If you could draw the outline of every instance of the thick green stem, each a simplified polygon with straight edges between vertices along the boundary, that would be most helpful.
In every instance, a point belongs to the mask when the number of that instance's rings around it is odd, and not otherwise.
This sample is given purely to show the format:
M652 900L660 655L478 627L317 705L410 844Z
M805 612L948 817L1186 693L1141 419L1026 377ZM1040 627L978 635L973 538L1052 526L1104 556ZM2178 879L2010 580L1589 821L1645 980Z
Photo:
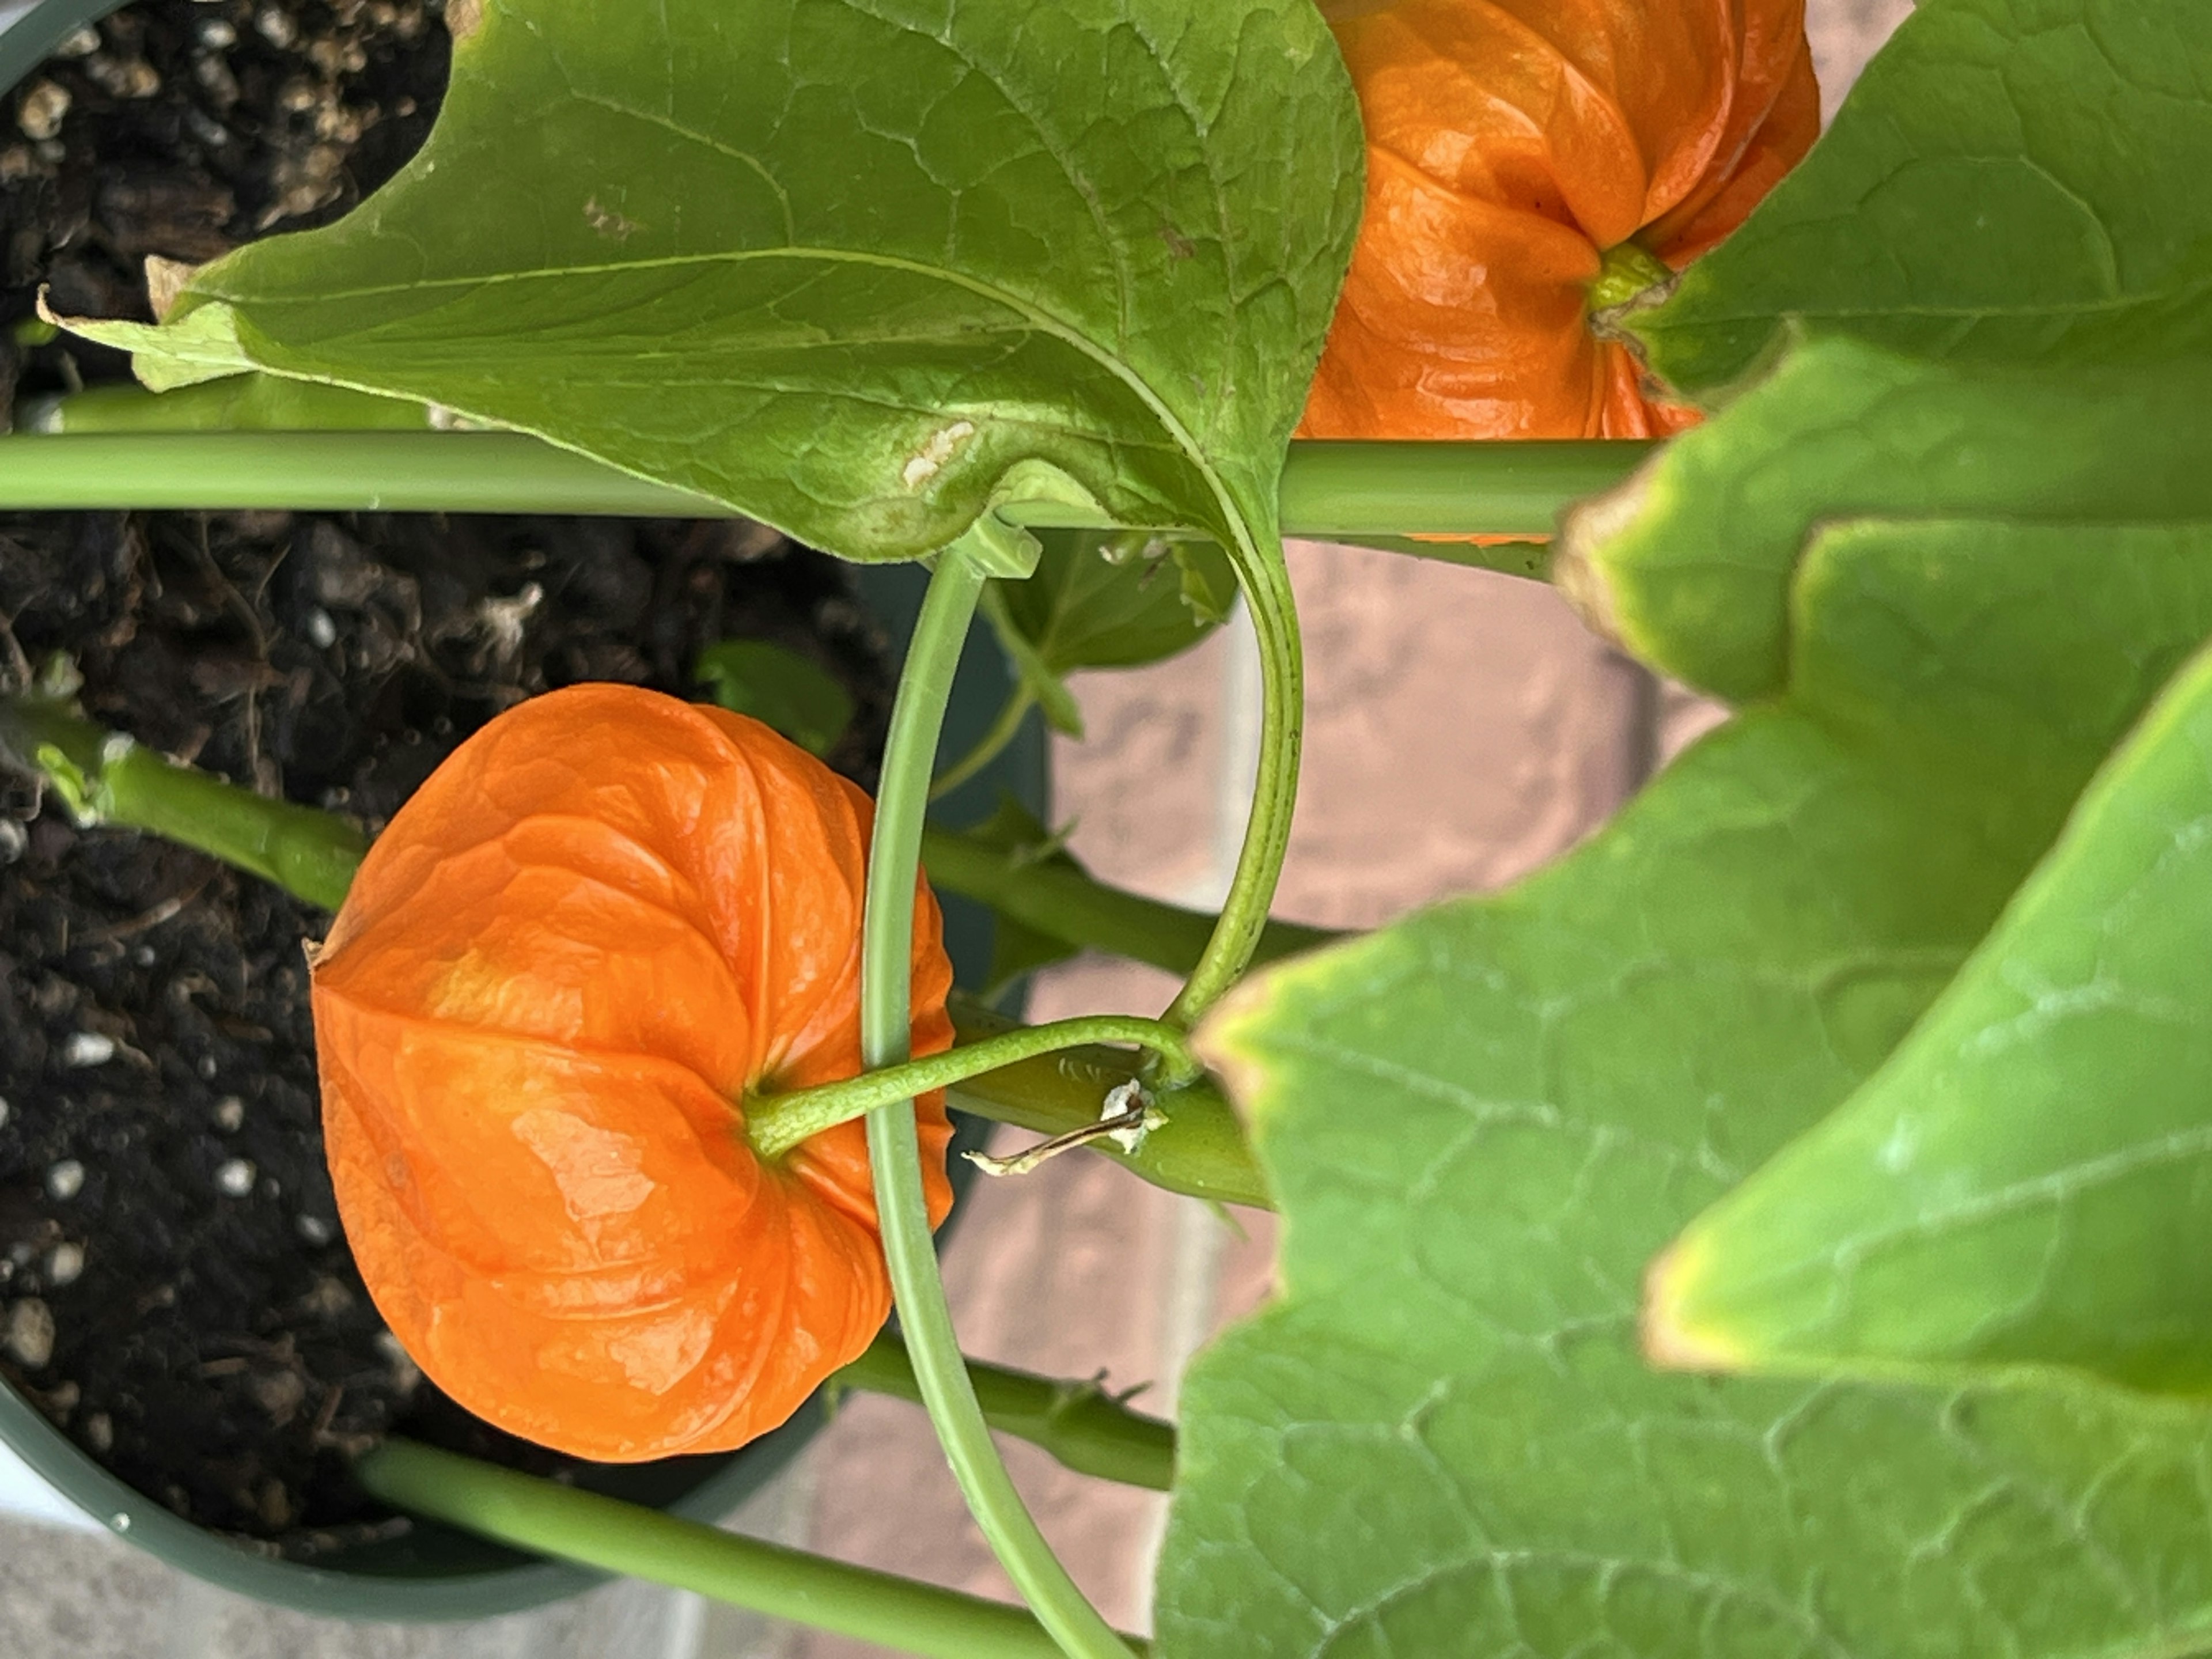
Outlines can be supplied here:
M355 1468L360 1485L386 1504L532 1551L661 1583L927 1659L1057 1659L1061 1650L1037 1620L1018 1608L748 1538L401 1439L392 1439L362 1458Z
M1261 944L1289 839L1297 793L1303 731L1303 644L1288 574L1279 545L1237 542L1228 548L1256 636L1262 674L1261 719L1257 776L1244 836L1224 907L1198 961L1163 1019L1188 1030L1231 988L1250 964Z
M937 775L929 793L933 802L948 796L988 767L1018 735L1036 700L1027 684L1018 684L1011 692L992 726L964 757Z
M730 517L732 509L700 495L647 482L524 434L505 433L186 431L0 437L0 509L249 509L427 511ZM1655 446L1626 441L1522 441L1457 443L1303 441L1291 445L1279 496L1284 534L1317 538L1437 533L1548 534L1565 506L1620 483ZM1104 527L1066 507L1025 503L1030 526ZM1188 526L1130 526L1170 532Z
M1304 441L1291 445L1279 495L1285 535L1318 538L1444 534L1543 535L1553 533L1565 507L1620 484L1658 446L1641 441L1530 440L1457 442Z
M1160 1087L1170 1090L1195 1079L1204 1070L1182 1033L1158 1021L1135 1017L1107 1015L1074 1018L1041 1025L1015 1027L975 1043L868 1072L855 1077L787 1091L753 1096L744 1103L747 1138L763 1160L778 1161L810 1137L870 1112L957 1084L1012 1063L1085 1045L1112 1043L1139 1046L1157 1056L1161 1064Z
M986 903L1002 915L1067 945L1119 955L1186 976L1196 967L1217 925L1217 917L1115 889L1068 865L1030 859L975 835L930 827L923 836L923 861L933 887ZM1336 941L1343 934L1294 923L1267 921L1252 956L1253 963L1263 963Z
M1164 1492L1172 1485L1177 1439L1173 1425L1133 1411L1095 1382L1074 1382L969 1361L968 1369L982 1411L993 1429L1036 1444L1070 1470L1109 1480ZM832 1389L858 1389L921 1403L922 1396L909 1354L900 1340L886 1333L831 1379Z
M1271 1208L1273 1198L1234 1109L1211 1081L1203 1079L1159 1102L1159 1121L1132 1148L1105 1140L1090 1142L1086 1149L1110 1158L1151 1184L1213 1203ZM1109 1097L1140 1076L1140 1064L1124 1050L1085 1047L1023 1060L971 1079L950 1090L951 1103L962 1110L1054 1138L1097 1123L1109 1109ZM1013 1021L957 996L951 1006L960 1042L981 1041L1014 1027Z
M866 1121L877 1208L896 1302L924 1401L968 1505L1014 1584L1070 1659L1121 1659L1131 1650L1078 1589L1027 1512L998 1454L963 1362L938 1267L925 1200L915 1114L909 1101L877 1109ZM863 929L860 1023L863 1063L872 1070L908 1058L911 945L921 838L930 779L954 672L986 578L969 541L1009 533L987 516L940 556L913 635L893 712L871 848Z
M722 505L686 491L646 481L525 434L510 433L231 431L0 437L0 509L243 509L536 514L686 517L732 516Z
M125 737L78 717L65 703L33 695L0 701L0 758L21 770L39 775L60 795L79 822L138 829L193 847L276 884L315 905L336 910L368 844L359 830L331 814L264 798L167 760Z

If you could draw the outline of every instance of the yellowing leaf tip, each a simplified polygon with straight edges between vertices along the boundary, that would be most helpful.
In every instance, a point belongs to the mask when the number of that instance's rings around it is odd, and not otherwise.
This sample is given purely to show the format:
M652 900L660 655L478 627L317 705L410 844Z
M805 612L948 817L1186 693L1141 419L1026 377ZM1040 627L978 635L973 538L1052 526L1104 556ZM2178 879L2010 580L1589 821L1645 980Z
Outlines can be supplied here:
M1264 972L1249 976L1218 1004L1192 1033L1192 1044L1209 1069L1219 1076L1232 1105L1249 1121L1257 1121L1264 1113L1268 1070L1249 1040L1253 1027L1269 1018L1274 1004L1273 975Z
M1699 1329L1684 1316L1685 1294L1698 1274L1701 1254L1692 1241L1679 1241L1659 1255L1647 1270L1640 1323L1641 1346L1647 1362L1660 1370L1700 1373L1729 1373L1741 1370L1742 1355L1740 1347L1711 1331Z
M1599 557L1605 545L1626 529L1640 514L1650 485L1648 474L1640 471L1621 486L1571 508L1565 517L1552 571L1552 583L1592 630L1613 644L1623 644L1620 618L1613 593L1601 572Z
M144 259L143 272L150 307L157 322L167 322L179 299L200 268L198 264L152 254Z

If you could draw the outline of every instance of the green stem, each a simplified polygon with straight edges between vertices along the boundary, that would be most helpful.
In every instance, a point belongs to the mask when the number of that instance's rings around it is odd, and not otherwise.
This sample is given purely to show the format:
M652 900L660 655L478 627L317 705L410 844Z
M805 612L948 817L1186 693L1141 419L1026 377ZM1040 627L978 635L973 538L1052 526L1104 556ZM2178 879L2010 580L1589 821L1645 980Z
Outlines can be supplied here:
M1132 1149L1108 1141L1091 1141L1086 1149L1110 1158L1154 1186L1214 1203L1272 1208L1270 1191L1234 1109L1212 1081L1202 1079L1159 1103L1164 1119ZM1125 1049L1085 1048L1022 1060L971 1079L950 1091L951 1103L968 1113L1056 1138L1098 1122L1113 1092L1140 1077L1140 1066ZM960 1041L980 1042L1014 1027L1013 1021L957 996L950 1005Z
M0 510L130 509L421 511L718 517L733 510L710 499L646 481L525 434L509 433L191 431L0 437ZM1343 442L1308 441L1291 445L1279 497L1284 534L1317 538L1421 533L1550 534L1566 505L1620 483L1655 446L1636 441ZM1070 507L1026 503L1029 527L1099 527ZM1188 526L1162 525L1128 527L1173 531Z
M1311 538L1478 533L1522 535L1553 534L1566 506L1621 483L1658 445L1641 441L1539 440L1455 442L1304 441L1291 445L1279 495L1285 535Z
M1262 677L1261 717L1257 775L1244 836L1227 896L1206 946L1163 1019L1188 1030L1232 986L1254 959L1268 923L1268 912L1288 845L1297 793L1303 726L1303 644L1286 565L1278 543L1262 546L1240 538L1228 546L1258 643Z
M1204 1070L1182 1032L1155 1020L1129 1016L1079 1017L1035 1026L1017 1026L981 1041L842 1079L795 1090L752 1096L744 1103L747 1138L763 1160L777 1162L810 1137L875 1110L963 1082L1007 1065L1086 1044L1131 1044L1150 1050L1162 1062L1161 1088L1174 1089L1194 1079Z
M967 1367L981 1408L992 1428L1036 1444L1070 1470L1119 1483L1164 1492L1171 1486L1177 1443L1173 1425L1131 1410L1094 1382L1075 1382L969 1361ZM922 1394L907 1347L887 1332L830 1380L832 1389L857 1389L921 1403Z
M910 1101L877 1109L866 1121L877 1208L895 1297L923 1400L969 1509L1018 1589L1070 1659L1122 1659L1131 1650L1077 1589L1026 1511L998 1454L963 1362L938 1267L924 1195L915 1119ZM863 928L860 1022L863 1064L872 1070L907 1060L910 1031L910 957L920 848L929 781L954 673L986 578L969 543L1010 533L987 515L940 556L912 638L891 720L869 860Z
M1217 925L1216 916L1144 897L1101 883L1078 867L1030 858L971 834L931 827L923 833L923 861L933 888L969 897L1064 944L1118 955L1186 976L1195 969ZM1263 963L1336 941L1345 934L1284 921L1267 921L1253 955L1254 963Z
M369 1493L391 1506L531 1551L673 1587L927 1659L1058 1659L1060 1647L1037 1620L1018 1608L749 1538L395 1437L385 1442L356 1464L356 1479Z
M929 798L933 802L948 796L988 767L1016 737L1035 702L1034 695L1025 684L1014 686L993 725L964 757L939 774L930 787Z
M368 843L361 830L332 814L264 798L165 758L121 735L84 720L59 701L29 696L0 701L0 760L46 780L82 824L102 823L141 830L191 846L286 889L307 902L334 911L341 902Z

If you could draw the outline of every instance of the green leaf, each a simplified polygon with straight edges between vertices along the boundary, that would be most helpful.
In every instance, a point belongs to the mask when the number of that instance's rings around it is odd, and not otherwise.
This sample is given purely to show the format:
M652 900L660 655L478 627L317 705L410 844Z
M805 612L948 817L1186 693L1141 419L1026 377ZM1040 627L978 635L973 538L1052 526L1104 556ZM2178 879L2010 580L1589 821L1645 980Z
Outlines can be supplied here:
M2212 406L2212 359L2181 357L2163 365L2044 370L1917 362L1881 348L1837 338L1801 347L1775 373L1711 421L1669 445L1629 485L1572 514L1553 578L1636 654L1693 684L1737 702L1773 695L1784 685L1787 623L1782 601L1802 550L1819 526L1859 517L2079 526L2086 535L2124 527L2212 524L2212 475L2203 438Z
M2061 842L1945 995L1881 1070L1848 1104L1692 1224L1652 1279L1653 1344L1684 1364L1755 1370L2050 1362L2081 1365L2138 1386L2204 1394L2212 1383L2212 654L2191 665L2086 796ZM2181 576L2172 550L2144 538L2111 550L2130 580L2148 566Z
M1595 840L1512 890L1448 904L1267 975L1203 1034L1251 1121L1285 1219L1279 1299L1206 1352L1184 1384L1179 1482L1158 1591L1162 1655L1698 1655L1702 1659L2175 1655L2212 1645L2212 1522L2203 1501L2212 1412L2063 1375L1961 1383L1717 1379L1652 1373L1638 1354L1638 1286L1647 1263L1686 1221L1826 1114L1877 1066L1989 927L2109 748L2212 624L2212 570L2186 536L2144 531L2103 542L2052 530L1860 523L1816 537L1773 623L1790 642L1783 691L1694 746Z
M714 702L726 709L757 719L817 757L826 756L847 731L856 712L855 702L842 682L813 660L770 641L729 639L705 647L699 653L693 668L693 681L708 688Z
M1358 220L1363 150L1355 102L1328 29L1307 0L1193 8L1175 0L1006 0L956 7L902 0L484 0L455 46L453 86L420 156L353 215L325 229L257 242L197 272L163 327L86 327L85 333L136 349L149 384L256 368L412 398L547 438L646 477L685 486L848 558L915 557L951 543L1024 467L1063 478L1120 523L1195 529L1255 556L1272 544L1279 465L1322 342Z
M1007 617L1054 677L1085 669L1137 666L1164 659L1198 642L1224 619L1236 590L1234 574L1220 550L1207 544L1171 543L1144 535L1073 531L1044 532L1039 568L1028 580L1000 587Z
M2212 198L2200 185L2212 166L2212 7L2102 0L1927 0L1876 58L1819 145L1726 244L1692 266L1667 304L1629 319L1656 369L1682 390L1725 404L1723 416L1666 448L1637 481L1575 515L1555 576L1633 651L1693 684L1737 701L1775 694L1784 666L1780 599L1814 527L1853 517L1942 519L2102 528L2212 521L2212 479L2202 440L2212 400Z
M1170 555L1177 568L1181 596L1189 615L1201 628L1208 629L1225 623L1232 613L1237 592L1233 570L1220 550L1211 543L1177 540L1170 544Z
M2162 358L2185 332L2203 348L2212 295L2212 12L2197 0L1923 0L1855 85L1832 130L1737 234L1691 268L1670 304L1632 321L1658 371L1680 390L1709 398L1741 381L1785 338L1847 335L1924 359L2019 365Z
M1006 600L1005 585L994 581L985 589L979 607L1008 658L1023 688L1042 711L1048 724L1063 735L1080 738L1085 732L1079 704L1058 672L1048 663L1030 637L1014 620Z
M422 430L433 425L431 411L422 404L258 373L230 376L157 395L125 384L95 386L77 393L46 399L26 408L18 418L21 429L51 434L207 430Z
M1087 874L1065 846L1064 836L1055 835L1012 796L1002 794L992 817L963 832L969 840L1012 855L1024 866L1044 866ZM987 1000L996 999L1020 977L1075 957L1080 948L1003 911L998 911Z

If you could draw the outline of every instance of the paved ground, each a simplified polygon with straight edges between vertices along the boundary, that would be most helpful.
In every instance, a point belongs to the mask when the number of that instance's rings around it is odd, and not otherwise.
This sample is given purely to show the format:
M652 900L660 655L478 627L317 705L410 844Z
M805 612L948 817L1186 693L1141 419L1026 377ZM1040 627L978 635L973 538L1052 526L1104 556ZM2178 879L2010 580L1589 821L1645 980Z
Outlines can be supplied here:
M1377 553L1297 545L1291 560L1311 663L1307 769L1282 901L1288 915L1336 926L1369 925L1447 893L1499 884L1559 853L1602 819L1659 758L1715 715L1660 686L1591 640L1546 588ZM1182 1363L1210 1331L1264 1297L1270 1248L1264 1225L1234 1233L1201 1207L1153 1192L1098 1161L1073 1157L983 1192L947 1271L966 1345L979 1356L1073 1376L1105 1370L1116 1386L1150 1381L1154 1408L1170 1411ZM346 1626L269 1613L173 1575L102 1537L0 1520L0 1659L855 1659L876 1650L758 1621L674 1594L619 1584L544 1613L447 1629ZM1080 688L1091 740L1058 754L1058 816L1075 823L1074 848L1103 877L1188 902L1218 897L1234 851L1255 734L1256 668L1247 641L1234 633L1157 671L1091 678ZM788 1479L732 1524L882 1567L994 1595L1009 1591L965 1514L918 1410L864 1399L850 1404ZM1047 1533L1110 1617L1141 1628L1161 1501L1070 1475L1018 1445L1009 1458ZM1085 959L1052 973L1037 989L1036 1017L1115 1009L1156 1012L1172 988L1161 975ZM1903 0L1814 0L1814 40L1832 99L1905 9Z

